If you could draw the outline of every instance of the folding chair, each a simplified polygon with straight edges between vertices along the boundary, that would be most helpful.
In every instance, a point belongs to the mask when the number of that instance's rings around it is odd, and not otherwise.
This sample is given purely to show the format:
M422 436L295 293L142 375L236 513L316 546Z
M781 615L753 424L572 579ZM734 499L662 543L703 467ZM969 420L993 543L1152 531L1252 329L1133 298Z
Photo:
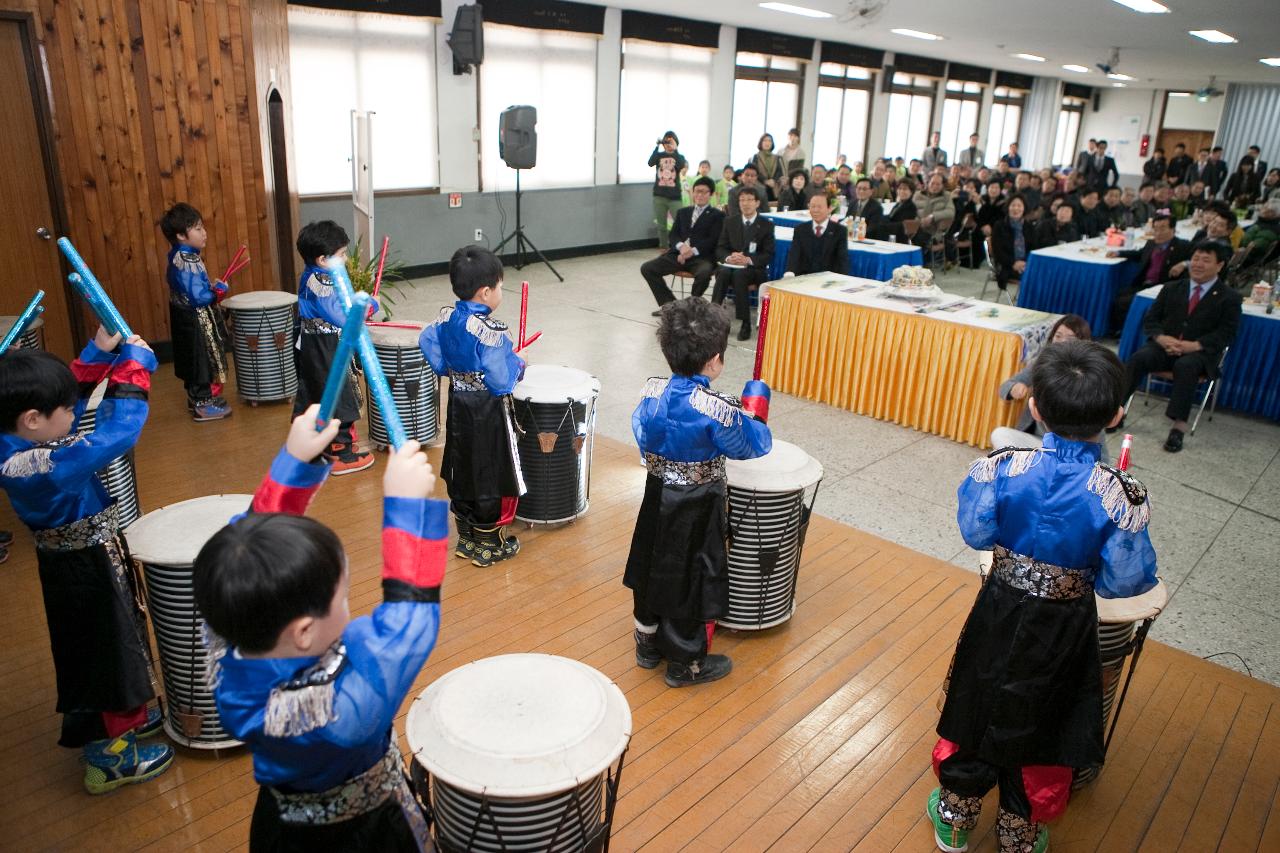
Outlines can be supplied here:
M1001 290L998 286L999 270L994 259L992 248L991 238L987 237L984 241L985 251L985 262L987 270L987 275L979 298L984 301L988 287L993 283L997 283L998 292L996 300L997 304L1002 296L1009 305L1014 305L1015 301L1006 288ZM1014 284L1020 281L1014 278L1010 283Z
M679 298L684 299L687 295L685 282L693 280L695 276L689 270L678 270L670 275L668 286L675 293L677 288L677 280L679 283Z
M1207 405L1209 412L1208 420L1211 421L1216 409L1216 404L1223 366L1230 350L1229 346L1223 350L1218 363L1218 378L1202 377L1197 387L1197 393L1200 397L1200 403L1190 427L1189 434L1193 436ZM1152 379L1171 385L1173 375L1171 371L1154 371L1146 375L1141 391L1144 395L1143 406L1150 405ZM1137 393L1136 389L1125 405L1126 412Z

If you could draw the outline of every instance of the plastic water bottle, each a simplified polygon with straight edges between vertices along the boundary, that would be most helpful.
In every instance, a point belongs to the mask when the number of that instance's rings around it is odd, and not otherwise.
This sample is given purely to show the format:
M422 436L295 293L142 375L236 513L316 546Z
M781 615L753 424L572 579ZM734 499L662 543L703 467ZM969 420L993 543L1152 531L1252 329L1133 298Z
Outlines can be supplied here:
M889 242L896 244L897 242L896 234L891 233L889 237Z
M1274 309L1277 299L1280 299L1280 277L1278 277L1272 286L1271 292L1266 306L1265 313L1269 315L1274 314Z

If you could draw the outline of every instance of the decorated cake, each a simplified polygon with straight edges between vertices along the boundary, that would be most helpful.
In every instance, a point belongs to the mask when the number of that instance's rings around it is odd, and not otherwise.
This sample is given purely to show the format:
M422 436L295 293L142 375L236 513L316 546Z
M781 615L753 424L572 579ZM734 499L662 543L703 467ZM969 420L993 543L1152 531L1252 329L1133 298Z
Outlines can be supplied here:
M914 298L924 298L941 296L942 292L934 283L934 279L932 271L924 267L903 265L894 270L891 280L886 287L888 294L893 295Z

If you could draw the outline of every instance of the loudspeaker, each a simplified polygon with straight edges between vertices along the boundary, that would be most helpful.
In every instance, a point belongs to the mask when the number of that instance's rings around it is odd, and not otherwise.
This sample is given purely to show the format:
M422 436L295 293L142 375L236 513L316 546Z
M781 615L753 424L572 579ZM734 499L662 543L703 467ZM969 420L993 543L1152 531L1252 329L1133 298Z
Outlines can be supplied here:
M499 127L499 153L504 162L511 168L522 169L533 168L536 164L537 139L536 132L537 112L535 107L526 105L518 105L509 107L500 114Z
M478 4L458 6L452 31L446 37L453 54L454 75L470 73L472 66L482 64L484 55L482 7Z
M1100 104L1101 96L1100 90L1095 89L1092 98L1092 109L1094 113L1100 111Z

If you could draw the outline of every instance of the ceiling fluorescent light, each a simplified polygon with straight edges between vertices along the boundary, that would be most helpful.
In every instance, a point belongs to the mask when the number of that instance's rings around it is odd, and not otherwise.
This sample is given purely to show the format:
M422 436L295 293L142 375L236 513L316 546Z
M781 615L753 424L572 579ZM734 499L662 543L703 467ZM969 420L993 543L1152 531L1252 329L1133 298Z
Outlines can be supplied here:
M1084 66L1073 64L1067 64L1062 66L1062 69L1078 73L1088 73L1089 69Z
M943 37L930 33L911 29L901 28L891 29L892 33L908 37L932 41L936 41L943 40Z
M1126 84L1121 82L1116 82L1111 84L1114 87L1126 87Z
M759 4L760 8L814 18L830 18L835 17L830 13L823 11L781 2L764 2Z
M1170 10L1165 6L1154 0L1113 0L1117 3L1139 13L1148 14L1153 14L1168 13Z
M1011 56L1029 61L1040 62L1046 61L1045 57L1027 53L1016 53Z
M1234 37L1217 30L1195 30L1188 31L1190 35L1212 43L1223 44L1237 43L1238 40Z
M1167 94L1171 97L1190 97L1192 93L1188 92L1180 91L1176 92L1172 91Z
M1269 65L1275 67L1280 67L1280 57L1273 57L1269 58L1263 58L1259 60L1261 63Z
M1123 81L1132 81L1136 78L1125 74L1116 72L1112 72L1107 74L1108 79Z

